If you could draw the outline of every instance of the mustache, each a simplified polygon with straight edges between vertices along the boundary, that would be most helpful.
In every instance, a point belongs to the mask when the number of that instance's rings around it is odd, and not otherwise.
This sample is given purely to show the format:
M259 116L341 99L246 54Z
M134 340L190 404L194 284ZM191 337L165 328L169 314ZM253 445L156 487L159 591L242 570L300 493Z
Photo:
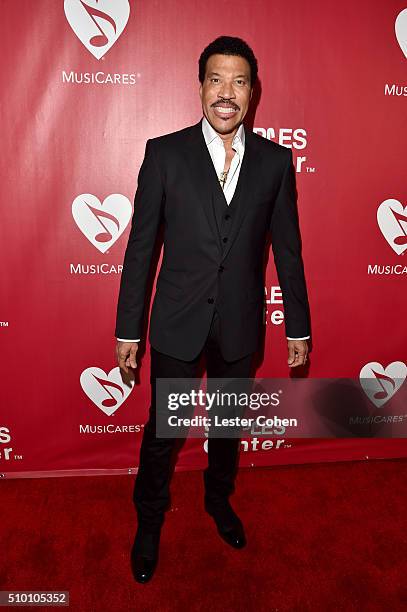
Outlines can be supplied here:
M213 107L214 107L221 103L226 104L236 110L240 110L240 107L236 104L230 100L221 98L219 99L210 106Z

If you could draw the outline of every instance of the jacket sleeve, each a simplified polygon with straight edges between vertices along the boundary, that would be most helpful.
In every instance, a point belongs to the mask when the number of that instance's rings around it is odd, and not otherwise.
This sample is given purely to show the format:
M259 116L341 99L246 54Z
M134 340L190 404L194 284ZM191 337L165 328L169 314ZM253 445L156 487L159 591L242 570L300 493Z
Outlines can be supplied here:
M140 338L142 334L142 323L145 303L147 282L153 251L160 222L163 202L165 197L163 184L152 141L148 140L146 144L145 155L138 176L138 184L135 196L131 228L124 257L117 308L115 336L125 338Z
M297 206L297 198L295 172L293 165L291 149L287 149L287 155L280 188L275 201L270 226L273 255L280 287L282 292L284 311L286 336L293 338L305 337L310 335L310 313L301 252L301 242Z

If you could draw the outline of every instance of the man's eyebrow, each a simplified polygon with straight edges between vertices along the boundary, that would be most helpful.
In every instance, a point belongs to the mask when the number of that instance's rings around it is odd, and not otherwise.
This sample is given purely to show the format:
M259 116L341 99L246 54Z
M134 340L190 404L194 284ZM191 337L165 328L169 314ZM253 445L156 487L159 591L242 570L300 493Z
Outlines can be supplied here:
M236 78L244 78L249 79L249 76L246 74L240 74L233 77ZM213 76L222 76L218 73L216 72L210 72L209 74L208 72L208 77Z

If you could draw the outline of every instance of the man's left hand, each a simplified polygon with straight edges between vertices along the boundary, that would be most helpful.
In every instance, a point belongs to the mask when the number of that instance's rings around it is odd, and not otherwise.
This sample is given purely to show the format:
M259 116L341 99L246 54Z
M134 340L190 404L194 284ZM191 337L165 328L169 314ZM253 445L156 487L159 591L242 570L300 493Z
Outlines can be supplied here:
M308 349L308 345L306 340L287 340L288 348L288 363L289 367L294 367L306 364L307 359Z

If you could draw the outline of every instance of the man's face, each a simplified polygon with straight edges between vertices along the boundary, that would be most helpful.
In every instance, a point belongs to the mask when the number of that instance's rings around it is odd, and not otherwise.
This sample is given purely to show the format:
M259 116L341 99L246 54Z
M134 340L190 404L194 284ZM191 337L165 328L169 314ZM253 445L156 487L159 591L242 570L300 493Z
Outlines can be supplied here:
M247 112L252 94L250 75L250 66L247 60L240 56L213 54L207 60L204 82L200 86L199 91L201 99L203 112L208 121L217 133L226 135L235 131L243 120Z

